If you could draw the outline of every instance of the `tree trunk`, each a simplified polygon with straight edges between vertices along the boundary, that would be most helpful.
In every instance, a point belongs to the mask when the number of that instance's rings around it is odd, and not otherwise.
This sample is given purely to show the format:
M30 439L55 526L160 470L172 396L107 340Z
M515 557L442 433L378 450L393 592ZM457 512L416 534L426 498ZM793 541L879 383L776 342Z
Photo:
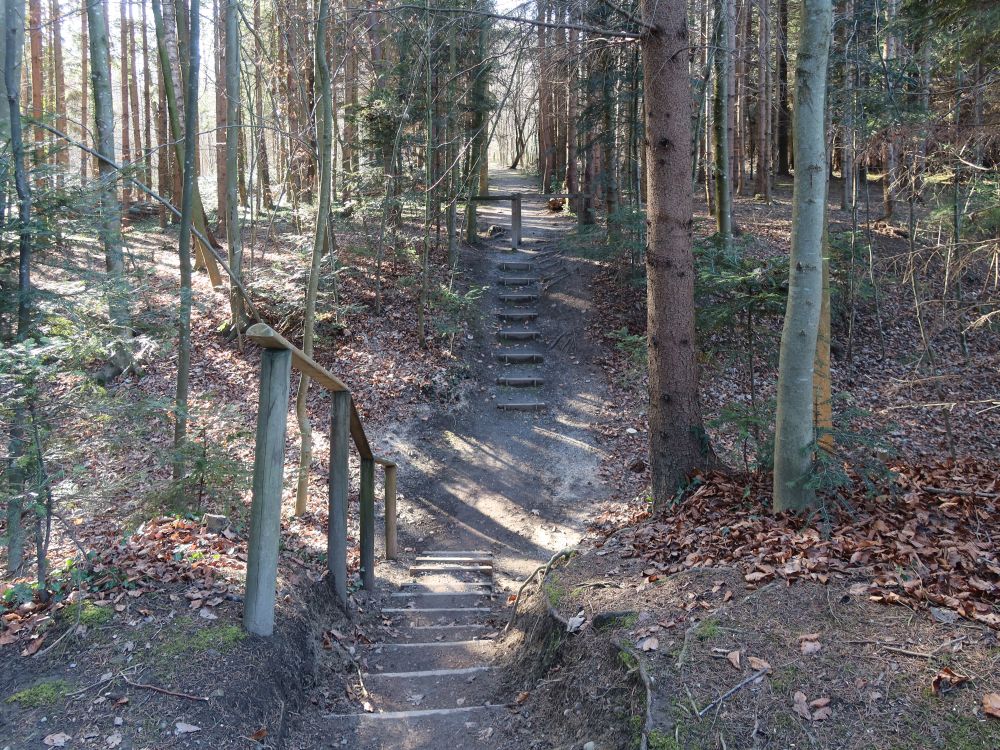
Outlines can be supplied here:
M143 104L144 116L143 125L144 129L143 152L145 166L146 184L152 184L152 116L152 81L148 37L148 27L145 0L140 1L141 13L142 39L143 79Z
M220 0L213 0L213 16L215 23L214 47L215 51L215 117L216 121L215 136L217 209L217 218L220 234L224 234L229 238L227 230L228 210L226 205L228 194L227 166L228 156L228 135L227 124L228 106L227 102L228 90L228 69L225 58L229 48L224 37L229 26L222 18L222 14L228 11L220 9ZM228 4L228 0L221 0L222 3Z
M136 65L136 49L135 24L132 18L131 1L126 6L128 14L127 18L128 24L128 46L129 68L130 75L128 79L128 86L132 126L132 151L135 164L134 171L141 177L143 172L140 163L144 158L142 147L142 125L141 120L138 87L138 75Z
M232 274L236 280L242 281L242 259L243 255L237 179L239 147L239 128L227 127L219 134L225 145L225 205L228 212L225 222L227 233L228 260ZM222 0L225 4L225 29L224 33L225 49L225 89L224 96L226 104L225 123L238 124L241 97L240 84L241 56L238 0ZM231 326L238 333L242 330L245 316L244 303L236 284L230 283Z
M29 0L29 18L30 76L32 111L32 118L40 122L44 116L43 81L41 0ZM34 128L34 149L32 155L32 162L36 167L44 161L43 147L45 135L41 128ZM36 185L41 185L42 177L36 176L35 181Z
M6 110L6 120L9 125L9 142L18 202L18 222L19 242L17 321L17 338L20 342L29 337L31 330L31 290L30 265L32 250L32 234L31 230L32 198L25 161L20 100L22 72L24 21L24 2L16 1L4 3L2 10L4 46L3 73L6 100L2 103ZM19 407L14 410L11 421L7 478L9 497L7 501L7 570L11 573L18 571L23 563L24 530L22 522L24 473L20 460L24 451L25 409Z
M178 365L175 410L173 480L180 481L186 477L186 453L191 349L192 268L191 263L192 227L194 211L198 110L198 84L200 61L200 25L199 0L190 0L190 12L185 14L189 21L189 60L185 84L184 110L185 116L184 128L183 181L179 249L180 277L180 294L178 336ZM186 0L177 0L180 8ZM154 0L154 10L159 1Z
M303 353L312 357L313 347L315 309L318 291L320 264L327 240L331 198L332 141L332 91L329 66L326 54L326 33L329 11L329 0L319 0L315 39L316 101L318 115L316 119L320 163L319 178L319 193L312 256L305 303L303 330ZM301 437L300 456L296 497L296 515L300 515L307 511L309 470L312 456L312 435L307 406L309 379L303 372L300 380L296 401L296 409Z
M789 150L789 139L788 134L790 115L788 96L788 0L778 0L777 72L778 71L777 158L777 174L784 176L790 175Z
M733 249L732 226L732 208L729 112L730 64L732 51L729 47L730 34L730 15L728 11L729 0L716 0L715 9L716 39L715 72L715 90L713 115L715 150L715 170L716 178L715 187L717 229L724 253L730 255Z
M65 97L65 81L63 51L61 32L61 12L57 0L50 0L50 12L52 37L55 125L62 133L67 133L67 117ZM64 147L60 147L56 153L56 159L59 169L56 175L56 187L61 190L64 185L65 174L68 170L69 160L69 151Z
M116 191L117 170L112 164L115 158L113 93L110 72L110 57L106 0L93 0L88 3L88 17L90 50L97 150L105 159L98 160L99 186L98 190L99 210L99 234L104 247L108 282L108 297L109 317L116 330L114 334L124 340L132 337L129 305L130 293L124 274L123 246L121 228L121 210ZM127 362L119 361L111 363L125 367Z
M80 137L81 143L92 145L91 126L88 115L89 95L88 85L89 79L89 28L87 7L90 0L81 0L82 4L81 23L81 119L80 124L81 130ZM82 151L80 156L81 162L80 169L81 183L85 183L88 178L88 163L90 156Z
M757 143L757 167L755 181L755 193L767 202L770 202L771 136L770 130L771 104L770 70L768 58L770 43L768 12L769 0L759 0L758 78L757 127L756 139Z
M128 47L127 0L120 0L120 85L121 125L121 164L128 170L132 160L130 134L130 111L128 82L129 78ZM131 198L131 183L127 180L123 180L121 188L122 202L122 210L127 211ZM102 152L114 160L115 153Z
M815 490L808 485L812 472L815 431L814 421L813 380L822 298L822 248L828 163L825 141L825 94L832 21L832 0L803 0L802 19L795 75L794 141L796 176L794 184L789 290L780 349L774 460L774 508L776 512L806 508L816 504Z
M572 194L579 192L577 163L578 159L578 145L577 122L579 106L578 95L577 72L578 29L570 28L569 35L567 89L568 104L567 119L567 144L568 148L566 170L566 192ZM571 209L579 215L582 209L581 201L571 199Z
M694 469L712 464L713 456L702 421L699 398L692 241L693 202L690 182L691 166L691 97L688 61L687 0L642 0L642 19L654 28L641 38L644 74L645 129L648 148L647 192L649 225L647 260L647 328L648 338L650 459L654 502L661 505L668 502Z

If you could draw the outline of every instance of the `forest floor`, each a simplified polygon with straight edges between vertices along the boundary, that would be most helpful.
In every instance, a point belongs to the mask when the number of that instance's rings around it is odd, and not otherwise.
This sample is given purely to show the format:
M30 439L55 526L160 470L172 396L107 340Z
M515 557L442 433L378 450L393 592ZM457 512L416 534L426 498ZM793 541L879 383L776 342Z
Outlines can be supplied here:
M404 228L383 255L381 285L371 219L361 216L341 233L343 321L321 315L317 358L354 385L373 441L400 462L402 562L379 564L378 579L391 586L406 579L406 560L427 547L488 548L495 554L498 590L507 593L559 548L576 547L520 605L513 631L497 641L502 674L492 698L508 707L491 745L507 749L647 746L653 748L997 748L1000 722L988 716L998 677L996 530L1000 436L997 332L985 326L969 332L967 356L946 306L924 306L936 371L925 368L899 227L872 222L872 266L856 272L852 305L835 303L835 385L865 409L843 433L863 437L844 451L876 453L896 468L869 499L850 475L822 516L798 520L770 518L765 474L752 472L760 453L747 407L769 402L776 365L777 316L764 314L749 328L756 360L748 359L740 290L712 288L708 292L737 311L705 336L703 387L712 440L735 474L700 477L683 505L653 515L644 493L648 483L643 365L627 336L642 334L645 317L638 274L564 217L541 211L526 218L526 238L562 249L573 272L551 291L544 335L571 342L548 353L547 413L499 414L493 405L493 334L486 296L463 295L493 281L486 256L501 254L507 236L462 252L463 275L451 281L438 248L434 260L439 295L428 349L416 343L413 273L417 230ZM136 306L137 326L152 347L144 375L96 389L87 375L95 343L80 333L81 302L99 281L99 248L74 243L50 253L40 279L51 330L78 339L79 374L46 383L47 410L59 439L52 468L59 508L51 557L70 560L78 543L98 553L83 570L60 569L69 597L44 606L9 587L0 640L0 747L274 747L284 739L318 748L323 715L359 709L354 677L390 629L360 590L352 594L351 620L335 611L324 592L326 440L318 433L309 514L284 518L277 636L269 641L245 638L239 629L257 358L220 335L227 302L198 276L192 391L202 473L180 507L167 493L174 356L172 341L176 270L171 231L135 224L128 235L133 269L145 282ZM295 331L309 241L279 212L273 237L260 237L250 279L268 319L288 335ZM737 200L741 251L756 262L786 254L790 224L789 185L780 183L772 204ZM286 485L291 494L298 441L290 419ZM309 401L314 425L324 425L325 395L316 390ZM699 247L706 248L712 220L700 210L695 227ZM210 530L198 520L206 510L225 513L228 526ZM491 616L498 632L511 612L500 595ZM925 300L939 298L927 272L916 287ZM325 274L320 307L329 310L334 291ZM503 210L482 210L485 223L506 223ZM73 286L70 278L92 268L93 283ZM833 208L833 227L849 227L850 216ZM568 635L565 623L581 613L584 620ZM940 253L915 264L940 267ZM370 315L380 293L383 315ZM743 404L739 418L722 407Z

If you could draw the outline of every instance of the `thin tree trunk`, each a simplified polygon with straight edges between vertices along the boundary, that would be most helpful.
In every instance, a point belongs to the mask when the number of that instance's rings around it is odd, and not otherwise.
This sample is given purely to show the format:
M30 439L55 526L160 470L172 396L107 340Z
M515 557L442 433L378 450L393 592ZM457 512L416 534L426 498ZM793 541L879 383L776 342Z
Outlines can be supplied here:
M239 129L229 126L219 135L225 141L225 203L228 213L225 223L227 231L228 260L232 274L238 280L242 281L242 264L243 254L237 182L239 146ZM240 99L240 74L241 70L239 13L238 0L222 0L225 4L225 29L224 33L225 47L225 95L226 105L225 122L235 124L239 121ZM242 330L245 316L243 300L236 285L230 284L231 325L238 335Z
M152 80L149 51L148 36L148 27L145 0L140 0L141 12L143 76L143 105L144 115L143 124L144 132L143 151L145 166L146 184L152 184L152 141L151 136L152 132Z
M18 266L17 340L25 340L31 333L31 289L30 266L32 250L31 216L32 212L32 196L25 161L20 100L25 19L23 2L4 3L3 16L4 57L3 61L6 119L9 124L9 142L18 202L19 261ZM21 463L24 447L25 408L17 407L12 415L9 444L7 519L7 570L11 573L18 571L23 564L24 529L22 525L24 472Z
M695 331L694 264L692 247L691 134L691 104L686 0L642 0L642 19L657 30L642 36L645 103L645 127L648 156L647 214L649 218L647 265L647 318L649 385L649 427L653 498L660 505L667 503L693 470L713 464L713 457L703 424L699 399L697 348Z
M89 81L89 28L87 7L89 0L81 0L82 4L81 23L81 119L80 124L81 130L80 137L81 143L92 144L93 140L90 134L91 130L91 123L89 119L88 109L90 93L88 89ZM85 183L88 178L88 163L90 158L88 154L81 152L80 158L81 162L80 169L81 183Z
M61 32L61 11L57 0L50 0L50 14L52 29L53 68L55 123L56 127L62 132L67 132L67 118L65 98L65 81L63 51ZM60 147L56 153L56 161L60 168L56 175L56 188L63 189L65 175L68 170L69 153L66 147Z
M730 16L728 10L728 0L716 0L715 9L716 38L714 110L713 115L715 150L715 186L717 230L722 243L722 249L729 256L733 249L732 227L730 139L729 134L729 88L731 51L728 46L730 37Z
M227 22L223 21L222 14L229 11L220 9L220 0L213 0L213 16L215 23L214 47L215 51L215 116L216 120L215 137L217 207L217 217L220 234L230 236L227 230L228 211L227 207L228 187L227 173L228 151L228 110L227 95L228 77L226 59L228 51L225 36L228 26ZM221 2L228 5L228 0L221 0Z
M115 183L119 175L112 163L115 159L114 116L112 86L110 75L110 57L106 0L91 0L88 4L88 23L90 30L90 50L97 150L105 159L100 159L97 166L100 179L98 192L99 206L99 232L104 249L108 279L107 289L109 316L118 337L124 340L132 337L129 305L130 291L125 279L121 225L121 207L117 198ZM112 364L124 368L127 364L124 358L124 347L120 347Z
M577 62L578 38L579 33L577 29L571 27L569 34L567 89L568 104L567 119L567 143L568 147L566 171L566 191L571 194L579 192L577 163L578 159L578 148L577 119L579 115L578 87L576 78ZM570 202L573 211L579 214L582 208L578 199Z
M777 174L787 176L790 172L789 149L789 129L790 115L788 93L788 0L778 0L777 70L778 75L777 160Z
M312 357L315 310L318 291L320 264L327 240L331 199L332 134L332 91L329 66L326 54L326 33L329 11L329 0L319 0L315 39L316 103L318 108L317 127L317 141L320 157L319 202L317 209L313 248L305 304L303 330L303 352ZM296 497L296 515L301 515L307 510L309 470L312 456L312 435L307 406L309 379L303 372L300 380L296 401L296 410L301 438L300 455Z
M755 181L755 193L765 201L770 202L771 196L770 192L771 182L770 172L771 166L771 146L770 122L771 104L770 69L768 57L770 45L768 10L768 0L759 0L758 76L757 129L757 167Z
M199 0L190 0L190 8L186 15L189 20L189 61L186 79L184 108L185 112L184 133L183 180L179 249L180 277L180 294L178 336L178 363L175 414L173 480L179 482L186 477L186 454L191 348L192 268L191 263L192 228L194 209L198 111L198 82L200 62L200 25ZM181 8L186 0L177 0ZM159 1L154 0L154 9Z
M132 3L128 1L127 6L129 74L128 85L132 126L132 151L135 164L134 170L142 177L142 168L138 165L144 157L142 149L142 131L138 87L138 75L136 67L136 49L135 26L132 16Z
M128 168L132 160L131 149L130 128L129 77L127 6L127 0L121 0L120 5L120 85L121 123L121 164ZM131 198L131 183L123 179L121 188L122 202L122 210L127 211ZM102 150L105 155L115 158L115 153L108 154Z
M776 512L812 507L816 502L815 491L808 483L812 473L815 432L814 420L813 379L823 290L822 253L828 161L825 140L825 94L832 21L832 0L803 0L802 19L795 75L794 139L796 178L794 185L789 290L780 350L774 459L773 506Z
M41 0L29 0L29 32L30 76L32 111L32 117L37 121L42 120L44 115L43 80ZM41 128L34 128L34 149L32 153L33 164L37 166L43 162L44 132ZM36 185L40 185L43 178L35 176Z

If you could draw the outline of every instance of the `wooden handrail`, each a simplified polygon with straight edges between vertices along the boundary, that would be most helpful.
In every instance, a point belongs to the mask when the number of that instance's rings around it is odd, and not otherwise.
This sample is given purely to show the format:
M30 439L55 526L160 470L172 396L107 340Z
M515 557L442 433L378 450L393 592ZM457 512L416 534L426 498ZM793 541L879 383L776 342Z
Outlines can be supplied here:
M248 338L264 348L290 351L292 355L292 367L311 378L329 391L349 391L348 387L336 376L303 352L265 323L258 323L251 326L246 333ZM361 458L372 460L374 456L364 430L362 422L352 397L350 420L350 434Z

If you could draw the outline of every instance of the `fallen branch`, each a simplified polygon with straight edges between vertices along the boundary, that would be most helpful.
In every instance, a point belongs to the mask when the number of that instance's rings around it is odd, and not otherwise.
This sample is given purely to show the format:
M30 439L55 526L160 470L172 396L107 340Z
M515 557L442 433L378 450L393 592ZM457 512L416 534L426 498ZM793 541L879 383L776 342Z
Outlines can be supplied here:
M122 673L122 679L130 686L137 688L145 689L171 696L195 701L208 702L210 698L206 697L196 696L184 693L174 691L148 684L134 682L130 680Z
M576 548L566 548L552 556L547 563L536 568L526 580L521 585L515 597L511 614L507 624L504 629L505 634L509 630L516 616L518 606L521 596L525 589L537 575L541 572L543 581L554 562L563 557L568 558L577 551Z
M770 667L763 667L742 680L742 681L702 709L698 711L698 718L702 717L717 705L721 705L724 701L748 685L766 674L770 669Z

